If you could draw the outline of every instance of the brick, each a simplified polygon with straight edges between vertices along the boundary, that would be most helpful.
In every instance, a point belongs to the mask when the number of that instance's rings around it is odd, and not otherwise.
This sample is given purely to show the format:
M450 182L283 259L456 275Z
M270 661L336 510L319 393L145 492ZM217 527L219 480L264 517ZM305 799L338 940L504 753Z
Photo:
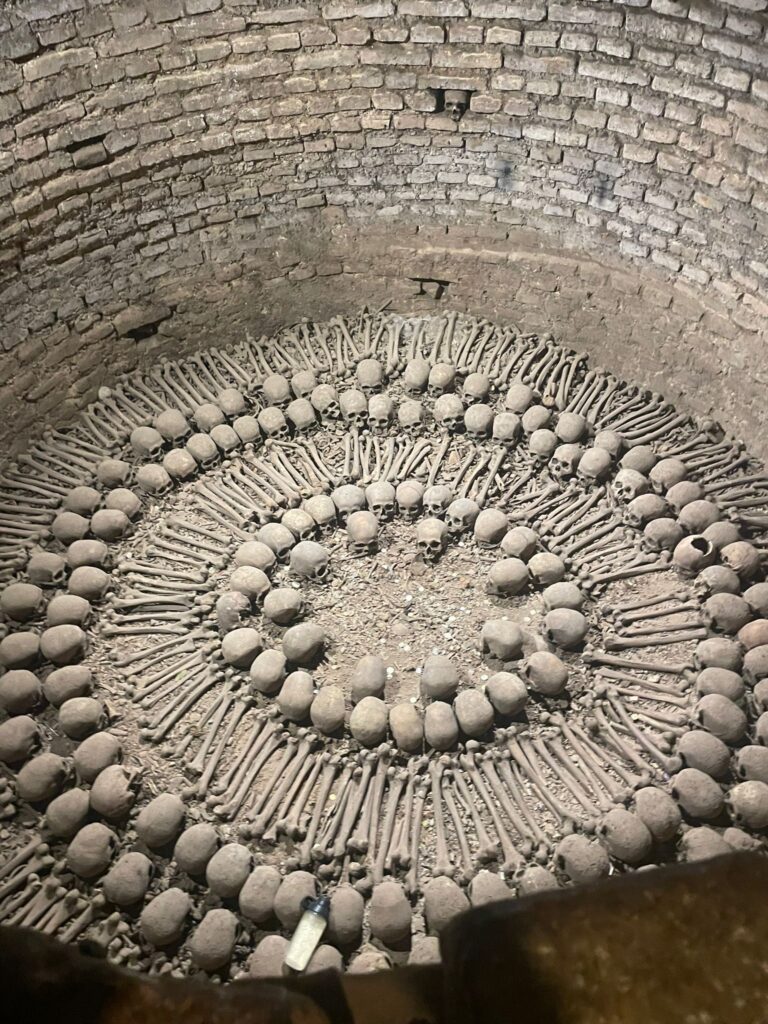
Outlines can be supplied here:
M298 32L289 32L287 33L278 33L268 36L266 41L267 49L271 51L278 51L299 49L301 45L301 40Z
M33 55L40 49L39 42L30 28L26 23L15 28L0 33L0 58L15 60Z
M719 66L714 69L714 80L716 84L739 91L747 91L750 86L751 78L748 73L726 66Z
M764 129L768 128L768 111L754 104L738 100L730 100L727 106L728 112L754 126Z
M622 12L607 9L595 10L576 3L549 3L547 18L552 22L566 22L578 24L598 24L602 26L616 27L621 26L623 19Z
M519 91L525 86L525 80L523 76L506 71L502 71L492 76L491 83L491 88L495 90L508 91Z
M619 83L646 86L650 81L650 75L642 69L622 64L617 64L591 59L581 58L576 73L586 76Z
M301 53L294 59L294 69L299 71L341 67L349 67L357 64L357 54L347 49L330 48L313 53ZM364 52L368 54L367 48Z
M314 17L313 13L301 6L289 7L280 7L276 9L259 9L263 5L253 0L228 0L228 6L234 8L242 6L248 8L248 20L250 24L260 25L288 24L298 22L312 21Z
M433 58L435 66L452 68L481 69L496 69L501 67L503 59L501 53L485 50L476 51L462 50L447 46L443 46L436 51Z
M621 89L608 86L601 86L596 89L595 96L596 101L600 103L606 103L622 107L628 106L630 101L629 93L626 89Z
M466 5L462 0L401 0L398 4L398 14L403 15L408 15L426 17L465 17L468 13Z
M299 33L302 46L307 47L324 46L336 44L336 35L328 28L324 26L310 26L306 28L301 28Z
M560 47L564 49L575 50L581 52L588 52L595 49L596 43L596 38L591 34L575 32L563 32L560 42Z
M186 12L190 15L195 15L213 12L219 9L222 5L222 0L185 0Z
M426 23L416 23L411 27L410 36L411 41L415 43L443 43L445 38L445 31L442 25L438 25Z
M543 3L529 2L512 3L508 2L470 2L472 17L494 19L513 19L536 22L544 20L546 16L546 7Z
M390 17L394 15L394 4L390 2L363 2L359 3L330 3L323 6L322 11L323 17L327 20L340 20L350 18L363 18L373 19Z
M522 37L522 32L516 29L504 28L497 26L493 26L486 31L486 43L490 45L515 46L521 45Z
M396 44L383 45L367 47L360 51L360 60L362 64L410 66L428 66L430 62L430 53L425 47Z
M159 47L168 44L172 38L170 30L164 26L154 28L144 28L122 31L106 42L103 48L104 56L119 56L131 53Z

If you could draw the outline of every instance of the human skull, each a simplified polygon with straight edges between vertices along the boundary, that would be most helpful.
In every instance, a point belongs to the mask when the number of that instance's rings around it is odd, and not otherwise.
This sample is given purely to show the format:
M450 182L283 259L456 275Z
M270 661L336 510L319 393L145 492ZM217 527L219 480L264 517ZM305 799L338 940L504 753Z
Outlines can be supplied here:
M187 437L191 431L191 427L184 414L179 409L166 409L157 415L153 422L153 426L167 442L175 443Z
M621 458L621 464L622 468L632 469L646 476L658 461L658 457L651 446L647 445L639 445L630 448Z
M555 432L564 444L575 443L583 439L588 434L588 422L582 415L573 412L565 411L558 416L555 428Z
M386 481L376 481L368 486L365 490L365 496L368 507L380 522L393 520L395 513L396 492L394 485Z
M446 485L432 485L425 490L423 497L423 504L425 512L432 517L439 518L443 516L448 507L454 499L454 492Z
M446 521L450 534L457 536L473 528L475 522L480 512L480 506L470 498L457 498L451 502L446 511Z
M580 460L584 452L580 445L572 443L558 445L549 461L548 466L549 473L558 480L565 480L575 475Z
M428 380L428 392L432 398L437 398L453 390L455 385L456 375L456 368L453 363L443 362L435 364L430 370Z
M492 408L486 404L479 403L469 406L464 414L464 424L467 435L477 442L487 439L493 430L494 414Z
M760 572L762 563L760 553L755 546L746 541L737 541L723 547L720 553L722 562L736 573L741 581L750 581Z
M173 482L165 468L161 465L149 463L140 467L136 474L136 483L141 490L148 494L159 497L171 490Z
M578 476L583 484L591 485L600 483L607 479L610 474L613 463L613 458L608 450L600 447L593 447L586 450L580 460L577 471Z
M296 398L309 398L312 392L318 383L315 373L309 369L305 369L296 372L291 378L290 384L292 391Z
M440 519L431 517L422 520L417 524L416 535L417 547L422 557L425 562L436 562L447 548L449 539L448 526Z
M337 516L337 507L331 496L324 494L318 494L307 498L303 503L303 507L309 515L313 518L319 529L323 530L330 527L335 524Z
M657 494L646 493L638 496L628 503L624 511L624 519L627 524L637 529L643 529L647 523L654 519L668 517L669 510L665 500Z
M522 429L519 417L515 414L510 412L502 412L494 416L492 431L492 437L494 442L508 449L515 447L519 439Z
M673 458L666 458L657 462L649 472L649 480L654 491L658 494L665 494L669 488L686 479L688 474L687 468L681 460Z
M518 558L512 557L507 557L494 562L491 566L488 574L486 587L489 594L500 597L508 597L516 595L526 588L530 580L528 569L524 562Z
M58 587L63 585L66 579L66 570L67 564L63 557L54 552L46 551L38 551L31 556L27 564L26 571L30 583L41 587Z
M305 398L297 398L288 404L285 414L295 430L301 433L307 433L314 429L317 425L315 410L310 401Z
M217 463L220 457L220 452L217 446L209 434L200 432L191 435L185 445L185 449L199 465L206 469L210 468Z
M642 547L649 552L673 551L677 545L683 538L683 529L674 519L663 517L649 521L643 531Z
M254 444L261 441L262 435L257 418L252 415L248 414L236 418L232 425L235 431L243 444Z
M453 434L458 432L463 427L464 419L464 408L460 398L454 394L442 394L435 402L433 409L434 418L437 424Z
M468 108L470 99L470 94L467 90L457 89L446 89L444 93L444 110L453 122L459 122Z
M292 550L290 554L290 569L302 578L317 581L323 581L328 577L330 556L326 548L310 539L298 543Z
M711 566L717 557L717 553L713 546L701 535L689 535L679 542L674 549L672 561L676 568L685 576L695 576L706 567Z
M216 403L228 419L232 419L246 412L247 405L245 397L239 389L231 388L226 388L219 392L216 398Z
M425 419L425 411L422 403L413 399L409 399L402 402L398 408L398 422L400 427L407 436L412 437L416 437L420 435L422 431Z
M317 523L309 512L302 508L292 508L286 510L281 517L281 524L287 527L301 541L311 540L314 536L317 530Z
M312 390L310 398L312 405L324 420L338 420L341 415L338 392L331 384L319 384Z
M622 451L624 445L623 438L615 431L608 429L598 431L595 435L593 443L595 447L603 448L609 452L614 459L618 459Z
M725 799L726 806L733 822L737 825L751 831L763 832L768 826L768 784L760 780L750 780L739 783L730 790Z
M289 528L281 523L267 523L259 529L256 535L257 539L271 549L279 561L286 562L290 552L296 543L296 536Z
M211 438L219 449L224 453L231 452L240 447L242 443L240 437L230 425L225 423L214 426L209 432Z
M543 405L537 404L527 408L521 417L521 423L523 430L526 435L532 435L535 431L546 428L550 428L552 417L552 411ZM560 444L560 439L556 438L557 443Z
M380 361L374 358L364 358L357 364L356 371L356 376L358 384L363 393L369 397L382 389L384 381L384 369Z
M425 490L423 484L419 481L414 479L402 481L396 488L396 501L400 512L407 521L414 521L420 513Z
M541 463L548 463L558 446L558 439L554 432L545 428L541 428L534 431L529 438L529 449L532 455Z
M683 508L690 503L705 498L705 491L701 484L694 481L685 480L673 485L668 490L665 497L671 509L676 513L680 513Z
M270 406L260 411L258 417L259 426L266 436L275 440L287 440L290 435L290 427L281 409L276 406Z
M213 427L225 422L225 417L223 412L216 403L208 402L201 405L196 408L193 414L193 418L198 430L208 432Z
M405 367L402 380L404 387L410 394L414 395L423 393L427 388L430 371L430 364L422 358L415 358L408 361Z
M342 525L346 524L348 517L356 511L365 509L366 505L365 493L362 488L352 484L346 484L338 487L332 491L330 496L336 506L338 517Z
M274 406L283 410L291 400L291 387L289 382L286 377L280 374L271 374L262 382L261 389L264 401L267 406Z
M385 433L389 428L394 416L394 404L392 400L388 395L382 394L374 394L369 398L368 405L368 423L373 430L378 433Z
M617 499L627 504L639 496L647 493L650 489L650 483L647 477L634 469L620 468L612 483L612 491Z
M139 426L132 431L129 439L132 450L140 459L154 459L158 457L164 446L164 439L160 432L153 427L145 426Z
M705 530L721 519L721 512L717 505L710 501L702 499L690 502L684 506L678 516L678 521L685 531L691 533L703 534Z
M521 416L533 403L538 401L540 397L532 387L519 381L511 383L505 399L505 410Z
M342 417L347 425L362 430L368 425L368 402L364 393L357 389L349 389L341 393L339 400Z
M348 547L351 553L357 556L372 555L376 552L378 545L378 520L372 512L367 510L351 512L347 520Z
M507 514L496 508L489 508L480 511L475 520L473 528L474 539L479 546L491 548L498 546L509 529L509 522Z
M491 388L491 380L487 374L480 372L472 372L465 379L462 388L462 399L466 405L470 405L474 403L484 403L490 394Z

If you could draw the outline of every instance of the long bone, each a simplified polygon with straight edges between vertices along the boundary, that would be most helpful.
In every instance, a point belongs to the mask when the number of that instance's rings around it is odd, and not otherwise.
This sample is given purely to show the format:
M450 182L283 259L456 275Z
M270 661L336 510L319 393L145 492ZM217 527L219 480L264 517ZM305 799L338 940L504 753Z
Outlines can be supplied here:
M467 472L461 487L457 489L457 496L462 497L467 497L473 489L475 481L485 470L489 465L492 456L486 453L481 455L476 464L471 467Z
M145 562L130 560L120 562L119 567L121 574L131 573L139 576L156 577L162 579L172 579L192 583L204 583L207 578L207 573L201 570L189 571L174 569L168 566L158 566Z
M230 790L235 789L247 768L248 760L253 750L258 750L260 736L263 743L265 735L268 739L273 733L273 729L267 728L268 720L264 715L258 715L252 725L250 733L243 747L237 752L237 756L228 770L218 782L210 788L208 803L211 807L218 803L223 802L222 797ZM268 725L272 726L271 720Z
M768 485L768 476L761 474L752 474L744 477L729 478L717 484L713 483L708 484L702 480L705 491L709 494L717 494L718 492L731 490L736 487L746 486L754 484Z
M649 636L661 633L700 628L704 625L700 617L682 622L666 623L656 621L646 625L636 625L636 621L646 622L645 617L637 620L632 620L627 624L625 620L621 620L620 626L625 629L624 636ZM666 612L667 616L679 615L688 610L699 611L699 605L693 604L684 605ZM659 618L664 617L663 610L659 610L656 614ZM654 617L649 615L649 619ZM631 628L627 629L628 624Z
M586 770L595 777L614 803L623 803L628 794L606 771L590 742L576 732L570 725L565 716L558 714L552 716L552 721L561 730L563 741L567 740Z
M585 575L602 571L612 566L617 568L626 561L631 561L630 554L634 555L636 548L636 541L625 531L620 531L617 536L610 534L600 537L580 551L579 564Z
M558 541L557 545L551 545L553 551L558 554L567 562L572 563L583 560L579 557L586 550L593 549L596 542L614 534L617 528L616 521L612 521L589 533L580 540L568 545ZM582 531L577 530L575 535L572 531L571 536L577 535ZM613 513L607 513L612 517Z
M39 857L43 857L49 853L49 849L48 845L41 841L39 837L36 837L31 840L20 850L1 865L0 866L0 881L9 877L37 854ZM0 899L3 898L2 890L0 890Z
M624 785L627 794L648 784L651 774L642 761L641 775L634 775L612 756L610 766L612 771L620 778ZM604 747L600 746L595 737L600 733L594 718L588 720L588 724L592 727L592 734L586 731L577 723L573 722L569 724L570 731L579 741L581 745L593 752L593 757L599 761L600 756L607 753ZM634 760L629 762L635 764Z
M621 618L626 614L654 607L672 601L682 601L688 596L685 590L673 590L658 594L653 594L635 600L613 604L603 605L601 609L601 615L611 618Z
M588 763L582 763L577 754L575 759L566 748L564 734L559 728L557 734L547 738L546 744L552 756L572 778L588 800L592 798L597 807L603 812L609 809L613 799L613 792L615 787L604 784L600 775L592 770Z
M193 759L186 761L185 766L188 773L195 777L202 777L212 757L211 751L221 728L225 720L237 702L234 691L229 687L222 695L213 712L197 725L198 733L207 725L203 739ZM240 716L236 711L234 717L233 733L239 721L240 717L245 710L245 705L240 703ZM199 787L195 787L196 794ZM199 793L201 797L206 793Z
M352 788L350 784L356 766L348 760L344 765L338 780L335 795L331 794L328 799L330 807L316 836L312 851L312 858L313 862L326 861L332 859L330 851L332 844L342 825L346 808L352 792Z
M520 375L522 364L521 360L525 359L527 354L531 353L536 347L530 339L530 336L522 336L515 339L516 344L514 353L510 356L507 365L498 372L496 379L496 384L498 388L503 388L507 386L514 372L520 380Z
M129 670L120 673L125 676L131 676L146 671L182 650L193 650L187 642L182 647L177 640L170 640L160 644L152 646L114 660L115 668ZM146 666L130 668L130 666L137 666L140 661L146 661ZM189 637L190 642L196 635L194 634Z
M224 349L216 348L210 350L226 369L232 379L237 385L247 387L250 382L250 376L242 366Z
M184 716L220 679L219 673L203 666L203 671L199 673L190 673L186 683L194 679L199 681L190 689L181 689L177 696L158 712L146 728L140 730L140 735L145 738L157 743L163 740L171 730Z
M708 637L708 630L704 627L695 627L683 632L668 633L656 636L642 635L628 635L620 636L608 634L604 636L604 643L607 650L612 651L618 651L639 648L671 645Z
M424 440L413 447L411 454L398 469L397 474L397 480L400 481L407 479L413 475L431 452L432 449L429 441Z
M428 488L434 485L441 468L443 464L449 448L452 442L451 435L445 434L442 439L430 467L428 476L425 487Z
M543 761L565 789L567 790L589 819L594 819L597 811L602 809L584 788L568 765L556 759L556 753L542 737L533 737L531 743Z
M359 854L368 854L371 859L375 856L381 807L391 758L391 751L385 744L377 750L378 760L376 771L356 834L348 843L348 847Z
M634 390L612 375L608 375L600 380L599 384L579 411L590 423L602 425L600 418L603 412L613 402Z
M292 480L299 489L302 496L309 497L313 492L313 488L311 482L299 472L298 466L287 458L280 445L267 442L270 453L270 462L288 480Z
M443 790L442 781L448 759L441 756L431 761L428 768L434 821L436 844L436 852L432 872L433 876L442 876L453 877L455 870L449 854L443 806Z
M36 930L47 935L54 935L70 920L87 906L87 900L82 897L77 890L65 891L64 897L52 908L50 912L37 923Z
M50 855L48 845L44 843L38 843L36 851L20 866L11 874L6 876L0 889L0 903L21 887L25 886L28 879L32 877L48 873L55 863L54 858Z
M404 813L398 824L397 840L393 842L388 853L386 864L388 870L393 873L396 867L408 869L410 865L410 837L416 796L417 778L424 770L426 762L420 758L411 758L408 765L407 778L404 800Z
M668 771L677 769L679 759L671 758L654 743L647 734L633 722L620 701L608 695L605 699L605 703L610 709L614 718L622 725L625 731L629 732L640 748L645 750L661 767Z
M250 539L249 534L240 527L246 523L240 518L233 519L231 514L222 515L217 506L211 503L210 499L204 495L192 493L191 497L192 503L196 508L234 537L244 541Z
M663 420L654 429L643 432L638 432L626 433L623 435L630 444L635 445L647 445L667 435L676 428L684 426L689 422L689 417L685 415L680 415L674 416L670 415Z
M96 920L106 905L106 898L99 892L91 895L87 906L75 919L58 938L60 942L67 944L72 943L91 924Z
M193 666L202 662L202 654L199 650L193 649L193 653L159 672L151 676L140 679L138 688L133 691L131 698L134 703L138 703L145 707L151 707L153 702L148 702L147 698L163 690L166 685L174 682L178 672L188 670Z
M624 683L645 689L650 693L654 694L654 699L660 699L668 703L675 704L682 707L687 707L690 703L687 696L688 686L665 685L654 681L642 679L629 673L604 667L599 670L598 677Z
M271 789L265 788L263 800L250 808L246 816L251 823L248 827L248 837L259 839L263 837L269 824L276 814L285 796L291 788L312 748L312 742L305 730L300 730L299 735L288 737L283 760L272 777L279 780Z
M567 546L567 542L586 532L590 532L590 537L583 539L577 543L584 547L584 541L596 536L602 537L606 534L602 529L595 531L590 530L594 526L598 526L607 519L613 519L611 526L615 529L618 525L615 520L613 511L608 508L602 508L588 515L584 515L586 509L582 509L582 515L576 523L567 528L561 525L561 529L553 533L558 543Z
M353 833L366 798L369 793L373 771L373 765L377 755L371 752L367 752L363 757L360 772L354 796L348 801L341 829L337 836L332 849L332 855L335 860L342 860L347 853L357 852L353 844Z
M513 804L513 799L504 787L496 770L492 752L488 753L479 759L480 769L485 777L496 800L509 821L520 837L521 841L520 849L523 857L527 858L531 855L539 839L539 835L531 830L524 821L519 809Z
M563 498L574 498L571 502L566 502L560 509L556 506L554 511L540 522L538 528L540 533L559 535L566 531L601 500L601 489L583 493L574 487L562 491Z
M457 368L459 374L466 375L470 373L470 355L475 347L477 340L484 329L485 325L478 321L470 325L463 337L459 342L456 351L449 352L449 358L453 361Z
M586 373L580 385L579 389L572 397L566 406L564 411L572 412L580 414L586 400L605 379L594 369L590 369Z
M252 500L232 479L226 480L207 479L199 482L195 485L196 492L205 496L209 500L213 500L223 512L228 510L237 522L249 522L253 520L258 509ZM259 467L264 470L267 464L263 462ZM273 478L277 475L274 470L270 474Z
M430 787L428 781L421 779L417 785L415 802L412 815L410 850L410 866L405 877L404 886L407 895L415 895L419 888L419 873L421 846L422 821L425 804Z
M93 457L86 459L77 454L73 449L65 450L50 442L40 441L30 449L30 453L42 462L50 464L62 472L72 469L79 470L78 477L82 474L92 475L96 464L98 460Z
M461 767L467 774L478 795L486 806L499 839L503 859L500 868L505 874L511 874L523 863L523 859L510 840L492 796L485 785L477 766L474 753L470 752L459 756L459 763Z
M469 787L461 771L454 771L453 780L459 797L466 811L470 816L478 842L477 858L481 862L488 862L497 861L499 854L499 844L491 839L477 807L476 802L472 797Z
M234 793L231 786L222 796L228 797L227 801L214 805L213 810L214 814L221 819L232 819L243 806L252 790L255 782L264 767L275 753L280 749L285 740L284 730L270 722L257 742L251 749L248 757L244 757Z
M294 807L298 796L303 793L320 759L319 753L312 747L306 757L298 764L296 773L285 791L279 804L271 818L269 824L261 838L267 845L273 845L277 843L281 828L288 822L288 816Z
M311 769L293 802L289 807L286 817L276 822L276 833L284 835L289 839L296 842L304 839L306 832L302 820L311 795L314 789L320 773L330 757L329 752L323 752L314 759Z
M475 493L473 489L472 496L477 503L481 508L484 506L491 488L496 480L507 455L506 449L499 447L494 452L489 463L487 476L484 482Z
M173 524L179 520L174 520L165 522L159 532L161 538L169 539L176 544L199 551L201 557L213 556L213 559L219 559L227 553L228 545L219 542L215 543L200 539L201 532L189 529L193 533L192 537L187 536L174 529Z
M339 755L329 756L327 761L323 764L316 797L306 833L299 851L299 864L305 868L310 866L313 860L315 840L318 834L322 817L327 811L328 800L337 774L340 761ZM322 849L318 852L322 854Z
M496 769L510 797L515 800L530 832L538 840L539 848L537 858L545 857L551 846L550 841L539 826L537 822L535 813L531 809L525 799L525 791L523 786L522 773L518 765L513 759L509 749L497 751Z
M692 666L689 662L684 663L646 662L640 659L624 658L596 651L588 645L584 650L582 657L586 664L606 665L616 668L641 670L655 673L684 675Z
M58 878L54 876L49 876L38 886L32 898L11 916L5 919L4 923L9 926L24 927L32 927L54 907L67 891L61 884Z
M663 562L659 563L655 560L657 556L649 554L638 556L628 567L619 569L613 572L597 572L584 578L583 584L586 588L604 585L617 580L627 579L663 571L669 571L670 566Z
M528 484L535 474L535 470L532 468L527 470L518 478L514 481L506 491L504 491L500 497L499 502L502 505L508 505L517 494Z
M388 787L386 807L381 830L381 835L375 857L372 874L374 885L383 880L387 859L390 853L399 802L406 781L406 773L399 769L390 768L388 776Z
M596 728L600 733L628 763L633 764L642 772L656 774L654 769L640 756L639 750L644 748L633 745L618 733L614 725L607 717L604 710L596 703L592 710L594 717Z
M473 864L465 829L450 783L452 777L452 773L449 768L445 777L449 783L443 787L442 796L453 824L454 832L459 851L462 868L457 868L457 874L460 882L469 882L474 875Z
M245 493L250 492L258 501L266 514L273 512L279 507L284 499L282 492L273 491L269 493L265 488L266 484L261 477L257 476L249 466L242 463L238 465L229 467L227 471L227 482L235 480Z
M581 365L586 365L588 358L587 353L576 353L571 360L566 372L563 373L558 384L557 391L555 398L556 407L561 411L565 410L568 406L569 396L574 383L577 372Z

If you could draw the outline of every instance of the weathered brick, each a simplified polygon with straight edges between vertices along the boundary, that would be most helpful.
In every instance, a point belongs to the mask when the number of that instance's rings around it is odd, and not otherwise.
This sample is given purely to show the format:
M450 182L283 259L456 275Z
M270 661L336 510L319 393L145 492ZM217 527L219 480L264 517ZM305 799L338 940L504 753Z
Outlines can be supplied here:
M487 2L483 0L480 2L470 2L472 17L494 19L512 19L537 22L545 19L547 11L544 4L535 2Z
M642 69L638 67L588 58L581 58L577 70L578 74L612 82L644 86L650 83L650 75Z
M330 3L323 6L322 11L323 17L328 20L335 20L351 18L366 18L373 19L390 17L394 15L394 4L390 2L367 2L363 1L359 3Z
M399 0L398 7L398 13L402 15L411 15L425 17L465 17L468 13L467 7L463 0Z
M39 43L28 24L22 24L17 27L6 31L0 31L0 58L15 60L29 56L37 52L40 48Z
M284 32L282 33L276 33L268 36L266 41L267 49L273 51L278 51L299 49L301 45L301 40L298 32Z
M156 27L154 28L140 28L122 31L114 36L103 45L102 51L105 56L118 56L154 48L168 44L172 38L170 29L166 27Z
M448 46L442 46L434 53L433 60L434 65L441 67L472 69L496 69L502 66L502 54L497 52L484 50L473 51L459 49Z
M399 44L383 44L367 47L360 51L361 64L420 66L428 66L431 59L429 50L421 46L411 46Z
M312 70L341 67L348 67L356 65L358 60L356 53L347 49L328 48L317 52L298 54L294 61L294 68L298 71Z

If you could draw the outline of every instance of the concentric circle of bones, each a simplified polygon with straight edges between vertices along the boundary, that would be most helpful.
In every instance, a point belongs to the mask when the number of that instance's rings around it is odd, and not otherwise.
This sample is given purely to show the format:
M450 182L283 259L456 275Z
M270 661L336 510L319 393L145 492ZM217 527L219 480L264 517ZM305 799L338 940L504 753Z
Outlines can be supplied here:
M663 863L764 846L768 819L768 583L764 582L768 512L768 477L715 422L695 422L654 393L616 379L551 339L464 317L414 319L364 313L355 319L301 324L277 336L158 365L106 388L72 427L51 430L0 477L2 844L0 922L33 926L68 942L90 936L116 961L152 971L277 974L305 896L322 890L331 896L331 924L309 967L362 970L436 957L438 931L453 914L473 904Z

